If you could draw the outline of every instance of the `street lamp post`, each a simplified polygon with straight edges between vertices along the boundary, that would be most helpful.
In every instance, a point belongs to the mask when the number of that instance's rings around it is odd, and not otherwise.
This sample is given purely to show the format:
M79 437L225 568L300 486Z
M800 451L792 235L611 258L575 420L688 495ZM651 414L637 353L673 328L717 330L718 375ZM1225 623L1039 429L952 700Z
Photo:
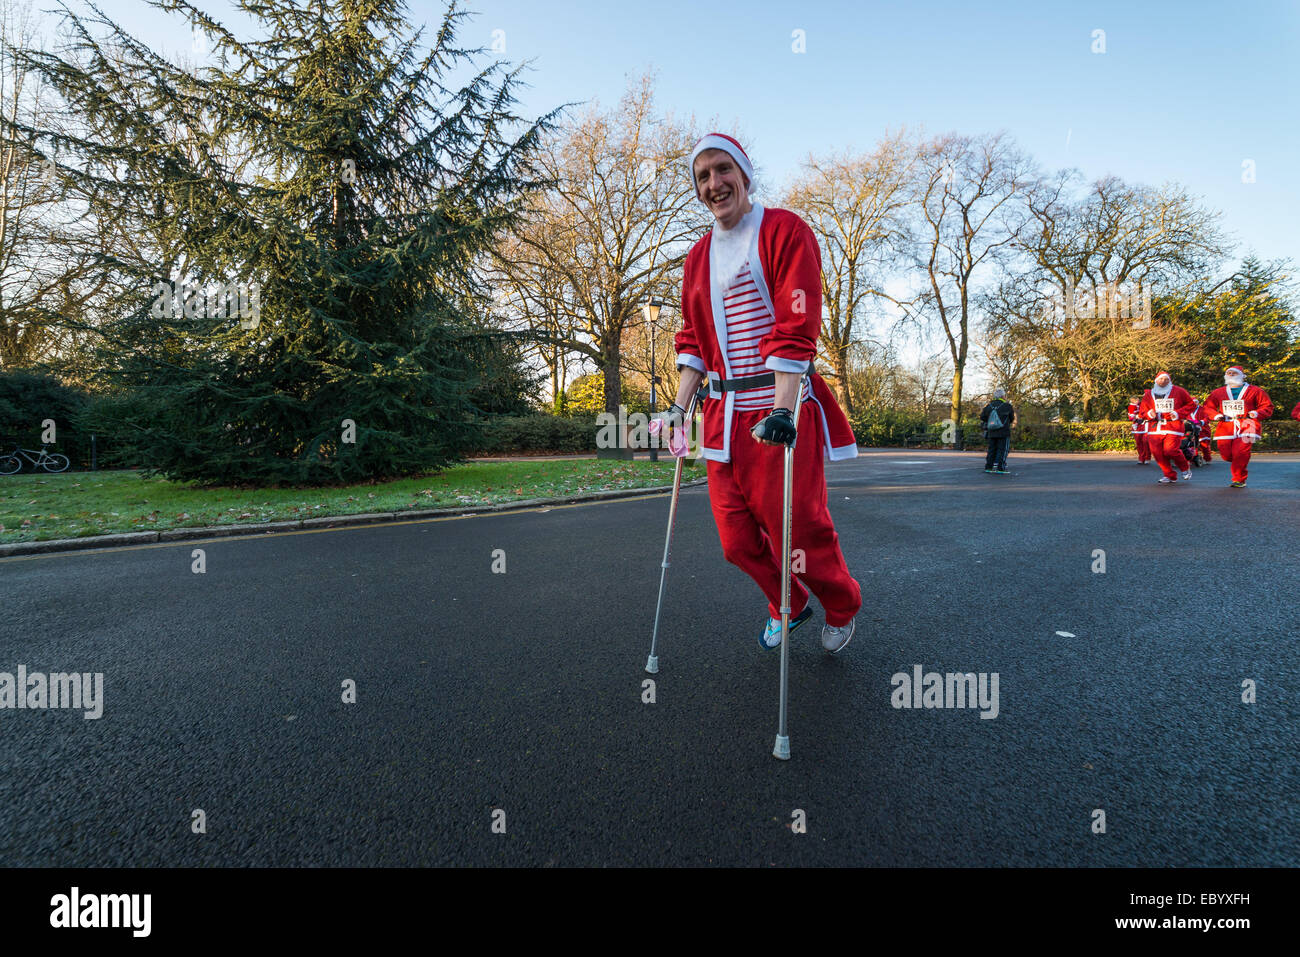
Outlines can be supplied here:
M656 324L663 302L656 297L651 297L643 308L650 331L651 357L651 376L649 409L652 419L656 412L656 403L658 378L656 372L656 361L655 338ZM657 442L653 438L650 443L649 457L652 462L658 462L658 453Z

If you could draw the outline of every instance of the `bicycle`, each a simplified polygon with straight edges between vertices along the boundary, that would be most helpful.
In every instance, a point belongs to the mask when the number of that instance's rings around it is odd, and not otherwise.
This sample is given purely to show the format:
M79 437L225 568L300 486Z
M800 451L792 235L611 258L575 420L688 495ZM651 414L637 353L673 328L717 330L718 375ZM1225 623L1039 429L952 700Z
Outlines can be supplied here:
M21 448L15 444L12 450L0 455L0 475L16 474L22 470L24 457L31 463L33 470L40 468L50 473L58 473L67 470L70 465L70 460L62 454L47 452L44 445L40 451Z

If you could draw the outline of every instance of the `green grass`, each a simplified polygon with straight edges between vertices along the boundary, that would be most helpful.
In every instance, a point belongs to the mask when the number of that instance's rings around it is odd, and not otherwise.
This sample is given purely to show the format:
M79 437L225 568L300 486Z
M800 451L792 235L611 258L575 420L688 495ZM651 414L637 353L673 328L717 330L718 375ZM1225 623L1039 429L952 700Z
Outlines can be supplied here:
M40 473L0 477L0 543L73 538L110 533L295 520L317 517L417 509L470 507L530 499L551 498L592 491L655 487L671 484L675 461L669 457L661 462L586 459L559 461L471 463L417 478L333 488L289 488L267 489L207 488L160 478L144 479L135 471L78 472L53 475ZM704 476L703 461L685 464L683 481Z

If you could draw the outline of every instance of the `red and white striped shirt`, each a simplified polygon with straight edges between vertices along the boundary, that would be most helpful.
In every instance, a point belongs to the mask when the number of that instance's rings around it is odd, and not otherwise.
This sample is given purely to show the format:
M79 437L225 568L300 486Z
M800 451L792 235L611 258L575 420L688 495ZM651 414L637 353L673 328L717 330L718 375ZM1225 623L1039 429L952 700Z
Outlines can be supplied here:
M747 261L728 285L723 295L727 339L725 351L732 379L769 373L759 353L759 343L769 332L775 323L775 319L760 297ZM770 385L741 391L736 394L734 409L741 411L760 410L767 411L774 407L775 387ZM809 394L808 381L804 380L803 400L807 401Z

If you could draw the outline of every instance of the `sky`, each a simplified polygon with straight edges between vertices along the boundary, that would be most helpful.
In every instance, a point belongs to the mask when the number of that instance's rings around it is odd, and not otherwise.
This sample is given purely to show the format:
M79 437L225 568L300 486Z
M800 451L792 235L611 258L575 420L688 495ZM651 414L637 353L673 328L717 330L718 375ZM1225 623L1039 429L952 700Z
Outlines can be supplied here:
M1234 257L1300 258L1300 0L1191 0L935 2L790 2L562 0L472 0L467 7L474 15L458 37L465 45L504 46L503 59L532 62L518 108L524 116L537 116L567 101L614 106L629 83L649 68L657 72L656 96L659 109L739 133L766 186L779 190L810 154L870 150L887 132L903 128L930 134L1006 132L1048 171L1076 167L1089 182L1108 174L1152 186L1175 181L1222 215L1221 224L1238 244ZM158 50L191 47L189 27L138 0L97 0L102 11ZM407 2L409 20L435 29L446 7L442 2ZM248 20L226 0L198 0L198 6L236 29Z

